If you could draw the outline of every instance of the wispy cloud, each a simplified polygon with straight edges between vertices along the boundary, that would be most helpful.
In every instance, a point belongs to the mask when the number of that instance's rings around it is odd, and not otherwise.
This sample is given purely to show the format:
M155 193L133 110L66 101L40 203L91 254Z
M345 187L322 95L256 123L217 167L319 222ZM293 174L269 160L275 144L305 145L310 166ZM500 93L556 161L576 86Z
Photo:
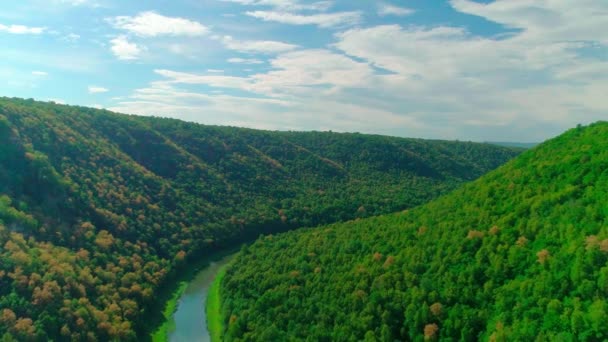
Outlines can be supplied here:
M23 25L6 25L0 24L0 32L4 32L12 34L27 34L38 35L43 33L46 31L46 27L31 27Z
M170 36L201 36L206 34L210 31L207 27L198 22L182 18L164 16L151 11L141 13L136 16L120 16L106 19L109 23L117 29L124 30L137 35L145 37L153 37L165 35Z
M380 4L378 7L378 15L383 16L387 16L391 15L398 16L406 16L411 14L415 12L413 9L402 7L400 7L388 4Z
M314 94L318 95L324 91L330 90L334 92L343 87L353 88L368 87L373 71L367 63L360 63L346 56L324 49L309 49L285 53L269 61L274 70L261 74L252 75L253 83L251 87L253 91L271 96L300 96L304 94L310 96Z
M358 11L327 13L321 13L306 15L280 11L247 11L246 15L266 21L279 22L279 23L295 25L315 25L324 28L349 26L359 23L362 18L362 13Z
M129 2L129 6L111 6L94 9L116 0L30 0L26 3L5 1L5 11L0 11L0 36L4 45L0 52L0 72L6 84L0 87L5 94L43 98L61 97L78 104L98 103L128 112L170 115L202 122L277 129L318 129L351 130L402 135L483 140L514 139L539 140L575 124L606 118L608 106L604 96L608 87L608 35L608 1L579 0L576 7L566 0L448 0L424 3L429 12L442 6L442 17L423 15L416 1L225 0L199 12L201 1L180 0L158 2L155 12L142 1ZM119 98L87 95L88 85L105 85ZM70 93L67 86L49 87L50 82L70 82L83 91ZM114 59L132 61L137 71L129 74ZM129 92L124 88L148 82ZM398 20L410 14L413 21ZM492 25L475 25L481 19ZM120 90L109 85L121 84Z
M608 25L608 18L597 13L608 10L608 6L593 2L576 9L559 2L540 3L524 1L497 1L487 4L464 0L452 0L452 4L456 10L521 30L501 38L475 35L460 27L442 26L435 27L386 25L348 30L336 35L338 42L335 46L347 54L392 72L382 77L377 89L389 103L399 99L415 109L408 114L440 124L446 129L482 135L487 139L500 135L509 126L511 132L541 139L534 130L547 134L548 127L568 127L580 122L587 122L601 118L608 106L601 104L600 88L608 86L605 63L585 51L590 49L591 43L607 48L608 44L602 42L605 37L601 28Z
M73 33L69 33L69 34L63 36L61 39L62 40L69 43L74 43L80 40L81 36L77 34Z
M95 94L108 92L110 90L108 89L103 87L95 86L89 86L88 88L88 92L91 94Z
M269 70L255 71L243 76L197 74L168 70L155 70L164 78L136 92L118 108L135 109L136 105L169 112L179 109L193 118L204 115L204 121L221 112L231 123L262 128L325 128L374 132L415 136L451 138L540 140L578 122L587 122L605 117L608 106L604 100L608 79L608 64L602 53L608 46L602 27L607 27L606 17L597 14L608 9L608 5L590 2L589 7L573 9L559 2L534 5L530 2L497 1L486 4L464 0L454 0L450 3L460 12L479 16L517 30L509 35L498 37L474 34L462 26L436 25L420 26L382 25L352 28L334 34L335 42L327 48L301 48L280 52L267 61ZM238 94L247 99L279 100L289 104L280 108L269 101L252 109L237 105L239 96L232 95L235 102L215 98L217 90ZM197 99L195 92L176 88L202 84L215 89ZM226 60L231 63L267 62L234 57ZM392 10L392 16L406 13Z
M231 36L225 36L221 38L221 41L226 48L237 51L247 53L276 53L288 51L295 49L297 45L276 41L258 40L248 40L242 41L233 39Z
M326 11L333 5L333 1L318 1L310 3L303 3L302 1L294 0L221 0L225 2L229 2L238 3L242 5L255 6L266 6L288 11L300 11L305 10L322 11Z
M247 90L250 86L250 81L248 78L231 76L217 75L202 75L162 69L158 69L153 72L168 79L159 84L205 84L212 87L223 88L229 88Z
M168 79L160 82L164 84L203 84L218 88L229 88L275 98L288 97L305 93L312 94L330 90L334 92L341 88L365 88L372 79L373 71L368 64L355 61L343 55L334 53L328 50L318 49L310 49L284 53L271 60L272 71L247 76L205 75L162 69L158 69L154 72Z
M97 6L97 2L96 1L86 0L52 0L53 2L61 4L65 4L73 6L80 6L84 5Z
M261 64L265 63L263 61L258 59L240 58L230 58L226 61L229 63L238 64Z
M502 24L508 27L522 29L521 37L541 39L550 39L560 41L596 41L608 44L606 37L605 30L608 25L608 3L604 1L584 0L577 2L577 7L566 1L551 1L539 2L527 0L522 1L497 0L490 3L481 3L468 0L449 0L455 10L465 13L482 17L490 21Z

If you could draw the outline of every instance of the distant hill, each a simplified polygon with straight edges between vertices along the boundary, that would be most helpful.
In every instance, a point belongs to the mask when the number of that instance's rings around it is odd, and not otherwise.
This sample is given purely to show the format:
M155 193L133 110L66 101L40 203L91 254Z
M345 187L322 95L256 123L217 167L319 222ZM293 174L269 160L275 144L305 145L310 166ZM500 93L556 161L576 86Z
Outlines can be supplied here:
M532 148L540 144L541 143L530 143L510 142L485 142L485 143L499 146L508 147L520 148L527 149Z
M318 341L416 341L431 340L454 341L608 341L608 126L607 122L573 129L526 152L500 168L453 192L418 208L388 215L264 237L242 251L221 282L226 341L248 340L253 341L311 340Z
M473 179L502 164L519 153L512 149L479 144L394 138L356 134L271 132L237 128L206 126L175 120L122 115L101 110L16 99L0 98L0 335L6 340L142 340L150 329L159 290L168 285L193 260L226 246L232 246L266 233L369 216L416 206Z

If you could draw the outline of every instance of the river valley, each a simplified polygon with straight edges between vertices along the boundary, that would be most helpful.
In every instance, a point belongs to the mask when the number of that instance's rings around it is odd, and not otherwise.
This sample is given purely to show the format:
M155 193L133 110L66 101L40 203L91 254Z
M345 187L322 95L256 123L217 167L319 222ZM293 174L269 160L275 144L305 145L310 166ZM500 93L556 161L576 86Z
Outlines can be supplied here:
M225 265L234 257L234 253L216 261L211 262L208 267L199 272L193 280L189 284L179 300L176 311L172 317L175 329L169 332L168 340L172 342L210 342L210 338L207 326L207 320L205 306L209 288L218 272Z

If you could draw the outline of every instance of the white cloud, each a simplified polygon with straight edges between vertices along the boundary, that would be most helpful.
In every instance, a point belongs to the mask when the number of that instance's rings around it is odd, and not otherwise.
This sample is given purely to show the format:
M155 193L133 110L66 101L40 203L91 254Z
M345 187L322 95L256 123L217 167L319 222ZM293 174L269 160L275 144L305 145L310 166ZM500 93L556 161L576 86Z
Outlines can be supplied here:
M108 92L110 90L108 89L103 87L95 86L89 86L88 88L88 92L91 94L95 94Z
M358 104L351 99L345 99L340 93L342 89L364 87L371 82L373 71L366 63L357 62L345 56L321 49L283 53L271 60L272 71L243 77L218 75L205 75L165 70L154 70L157 74L163 76L164 80L152 82L148 88L139 89L127 99L122 99L111 109L123 112L149 115L152 114L175 117L177 112L180 118L205 123L217 123L268 129L319 129L326 128L356 131L363 131L374 123L382 122L383 129L406 124L412 127L418 127L413 119L400 116L377 105ZM176 88L178 86L186 87L200 84L225 89L227 93L233 88L250 94L242 96L223 95L214 91L204 94Z
M207 72L210 73L224 73L224 70L218 69L207 69Z
M48 76L48 73L43 71L32 71L31 74L38 77L44 77Z
M575 125L606 118L608 108L604 95L608 87L608 59L605 54L608 44L606 35L608 3L586 0L574 7L565 0L536 1L532 0L481 2L452 0L451 4L459 12L479 16L513 29L507 34L496 36L476 35L465 28L445 25L425 26L384 25L346 30L335 35L336 42L327 48L282 51L268 61L269 71L259 72L252 70L247 76L202 75L166 70L156 70L163 78L119 101L114 108L129 112L162 114L200 122L228 124L271 129L326 129L368 132L410 136L483 140L541 140ZM190 89L200 84L216 88L207 94L199 94ZM234 57L227 62L244 64L248 59ZM241 0L244 5L263 6L256 1ZM247 92L243 97L228 94ZM224 91L222 95L211 93L218 90Z
M601 99L599 88L608 88L606 58L587 54L582 48L601 43L603 27L607 24L599 13L608 11L608 4L592 7L591 13L587 7L574 9L558 1L551 1L541 4L536 1L496 1L486 5L464 0L453 0L455 8L520 30L508 36L496 37L476 36L459 27L401 27L396 24L349 30L336 35L338 41L334 46L347 54L392 72L387 75L377 75L376 94L370 93L371 97L382 95L387 101L407 103L407 115L436 124L436 129L443 127L444 135L465 136L462 132L487 139L505 134L520 135L525 140L543 139L579 122L588 122L602 118L608 107ZM562 27L570 27L572 31L564 32Z
M156 69L154 72L170 80L162 82L156 84L205 84L212 87L240 89L247 90L250 85L249 79L241 77L218 75L201 75L174 71L162 69Z
M242 41L236 40L229 36L226 36L220 39L224 46L229 49L245 53L278 53L292 50L298 47L296 45L282 42L274 41L268 41L250 40Z
M61 40L71 43L77 42L82 37L79 35L74 33L70 33L62 37Z
M307 92L320 93L320 86L326 89L332 88L336 89L341 87L358 88L365 87L369 84L373 71L367 63L357 62L345 56L321 49L315 50L301 50L280 55L271 61L272 70L264 74L258 74L251 76L253 82L251 89L256 92L274 96L292 95Z
M600 62L592 62L588 61L584 62L581 62L573 64L567 68L562 69L557 71L555 77L560 80L567 80L577 82L585 81L590 82L594 80L604 80L608 79L608 61Z
M122 60L133 60L138 59L143 49L135 43L129 42L126 36L118 36L110 41L111 45L111 50L115 56Z
M520 39L535 39L569 41L581 40L586 41L601 41L606 39L605 29L608 25L608 3L604 1L590 0L577 0L575 7L571 1L561 0L538 1L532 0L521 0L517 1L503 0L497 0L487 4L475 2L468 0L450 0L451 5L457 10L461 12L482 17L490 21L502 24L508 27L521 29L525 31L520 35Z
M356 24L361 21L362 13L358 11L327 13L322 13L306 15L302 14L297 14L281 11L249 11L245 13L252 17L260 19L264 21L271 21L285 24L300 25L316 25L322 28L348 26Z
M55 0L53 1L58 2L62 4L68 4L73 6L90 5L94 3L93 1L87 0Z
M379 131L390 132L391 127L409 127L420 130L420 124L413 119L401 116L386 110L338 101L319 96L298 100L289 100L234 96L213 92L205 94L191 92L164 85L153 84L148 88L139 89L128 99L122 100L110 108L110 110L126 113L145 115L157 115L210 124L217 124L276 130L276 129L287 130L332 129L342 131L365 131L370 127L376 127Z
M340 40L334 45L349 55L365 59L378 67L407 76L424 75L430 77L438 77L448 73L454 73L459 71L461 66L455 65L455 62L462 60L461 56L465 55L469 58L477 58L481 61L488 56L478 52L481 47L491 55L495 55L488 47L494 45L492 40L476 38L469 39L468 33L461 28L445 27L437 27L429 29L418 27L403 28L398 25L383 25L375 27L349 30L335 35ZM492 69L497 66L491 65Z
M0 32L4 32L12 34L27 34L38 35L43 33L47 30L46 29L45 27L32 27L21 25L11 25L7 26L7 25L0 24Z
M289 102L277 99L260 98L256 97L231 96L215 92L210 94L202 94L176 88L170 84L154 82L147 88L138 89L127 99L120 99L110 110L126 113L145 115L159 115L169 117L176 117L181 119L209 124L217 124L253 127L250 120L256 120L258 112L268 118L290 106ZM263 127L265 123L259 123L256 127ZM246 112L241 109L247 108Z
M322 91L334 93L342 88L364 88L372 81L373 71L369 64L357 62L345 56L326 50L320 49L316 50L304 50L286 53L280 55L269 62L273 70L266 73L256 74L244 77L221 75L204 75L159 69L154 72L169 79L156 84L204 84L212 87L223 88L230 88L275 98L280 97L300 96L305 93L312 94L318 94Z
M409 8L401 7L396 6L388 4L380 4L378 8L378 15L383 16L393 15L396 16L406 16L411 14L415 12L415 11Z
M226 61L229 63L238 64L261 64L265 63L263 61L258 59L238 58L230 58Z
M99 1L91 0L47 0L43 2L47 6L71 6L75 7L80 6L84 6L96 8L97 7L101 7L101 5ZM36 1L42 3L42 0L38 0Z
M303 10L324 11L328 10L334 3L331 1L319 1L311 3L303 3L297 0L223 0L221 1L229 2L238 3L242 5L257 6L266 6L288 11L299 11Z
M153 12L143 12L134 17L128 16L122 16L106 19L111 25L118 29L127 31L134 34L145 37L153 37L165 35L172 36L202 36L209 32L208 28L198 22L182 18L168 17Z

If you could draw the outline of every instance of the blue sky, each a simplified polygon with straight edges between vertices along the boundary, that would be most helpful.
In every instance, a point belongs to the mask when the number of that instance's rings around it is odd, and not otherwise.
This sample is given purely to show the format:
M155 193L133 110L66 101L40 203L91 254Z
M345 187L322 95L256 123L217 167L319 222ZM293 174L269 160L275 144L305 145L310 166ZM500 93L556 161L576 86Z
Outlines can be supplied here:
M414 137L471 140L541 141L575 125L608 118L608 33L608 2L595 0L457 0L315 1L293 0L25 0L4 2L0 14L0 60L0 95L104 108L123 113L172 117L208 124L232 125L277 130L319 130L352 131Z

